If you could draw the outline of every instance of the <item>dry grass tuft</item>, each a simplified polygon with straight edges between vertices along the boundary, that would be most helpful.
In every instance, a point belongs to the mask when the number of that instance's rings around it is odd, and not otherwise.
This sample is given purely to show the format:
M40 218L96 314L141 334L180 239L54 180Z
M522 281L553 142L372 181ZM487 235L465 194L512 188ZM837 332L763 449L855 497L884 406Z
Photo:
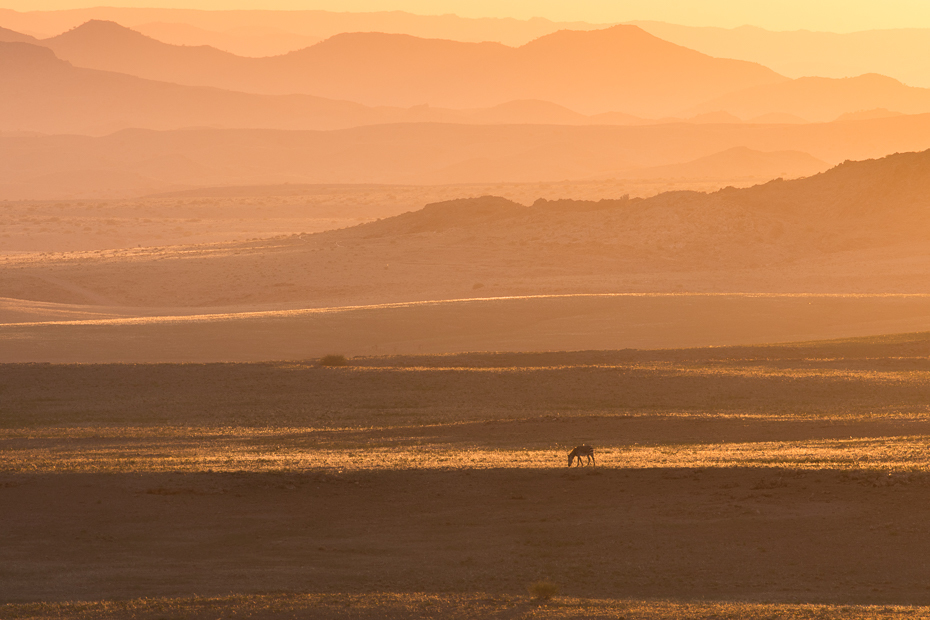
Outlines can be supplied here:
M222 617L279 620L310 617L325 620L351 618L355 620L430 618L468 619L499 616L555 619L582 618L644 620L832 620L836 618L851 620L898 620L927 617L928 607L745 603L741 602L677 602L612 599L561 598L559 604L528 610L520 598L490 597L483 593L456 594L397 593L383 592L359 595L341 593L315 594L237 595L214 597L172 598L148 598L123 601L59 602L21 604L0 604L0 617L22 620L153 620L169 618L184 618L210 620Z
M598 466L564 471L563 451L541 447L519 449L509 445L482 445L471 435L444 434L457 425L440 425L429 428L435 442L426 441L408 428L322 430L309 428L220 428L198 427L148 428L116 428L98 427L0 430L0 472L13 473L193 472L214 471L362 471L424 469L557 469L565 476L591 478L615 469L756 467L801 470L829 469L856 472L876 487L921 483L930 471L930 434L893 436L877 432L876 436L845 439L820 439L715 443L665 443L658 445L601 445L598 450ZM759 489L781 488L785 482L777 477L758 482ZM178 488L152 489L151 494L178 493Z
M330 355L326 355L319 359L317 363L318 366L327 367L340 367L347 366L348 362L345 356L341 355L332 354Z
M538 601L548 601L558 594L558 586L550 581L546 580L542 580L530 584L528 588L529 593Z

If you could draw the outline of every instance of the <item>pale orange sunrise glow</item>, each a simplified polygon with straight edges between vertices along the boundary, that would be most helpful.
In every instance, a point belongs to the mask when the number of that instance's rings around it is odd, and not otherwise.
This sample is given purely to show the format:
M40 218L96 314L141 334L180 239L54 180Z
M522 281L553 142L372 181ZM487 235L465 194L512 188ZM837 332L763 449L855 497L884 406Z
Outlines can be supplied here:
M701 2L674 0L582 0L577 2L524 0L261 0L123 0L107 5L122 7L217 10L249 10L367 12L402 11L423 15L454 15L473 18L510 18L521 19L544 18L557 21L589 21L597 23L612 23L636 20L656 20L685 25L733 28L748 25L777 30L807 29L840 32L890 28L914 28L930 26L930 5L921 0L891 0L879 3L871 0L793 0L765 3L724 0ZM78 0L8 0L3 7L21 11L50 11L87 8L96 5Z
M926 2L802 2L318 0L141 0L96 7L76 0L11 0L0 6L0 618L50 620L494 618L895 619L930 617L928 580L930 476L930 7Z

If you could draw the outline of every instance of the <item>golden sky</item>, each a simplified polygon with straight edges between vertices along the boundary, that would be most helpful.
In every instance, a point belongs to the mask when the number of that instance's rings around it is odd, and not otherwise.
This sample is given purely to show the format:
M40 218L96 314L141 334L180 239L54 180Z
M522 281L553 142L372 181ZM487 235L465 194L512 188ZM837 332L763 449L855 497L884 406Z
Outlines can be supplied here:
M613 22L635 20L658 20L681 24L732 27L748 24L779 30L808 29L841 32L881 28L930 27L930 0L780 0L763 2L750 0L110 0L3 0L0 7L22 11L79 8L94 6L136 6L211 9L319 9L339 11L367 11L400 10L423 14L439 14L452 13L469 17L512 17L524 19L539 16L561 21Z

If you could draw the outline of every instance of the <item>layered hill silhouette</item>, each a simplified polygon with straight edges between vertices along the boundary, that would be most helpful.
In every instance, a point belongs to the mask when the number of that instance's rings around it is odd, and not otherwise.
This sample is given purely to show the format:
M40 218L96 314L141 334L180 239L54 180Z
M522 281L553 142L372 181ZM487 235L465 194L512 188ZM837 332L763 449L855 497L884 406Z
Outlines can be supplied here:
M37 43L38 39L29 35L20 33L12 30L0 27L0 42L12 42L33 43Z
M544 294L687 291L706 292L853 293L857 292L924 293L930 269L925 257L930 245L930 151L893 155L879 160L847 162L814 177L709 193L673 192L646 199L619 199L594 202L540 200L529 207L491 196L431 204L417 211L350 228L319 233L237 243L115 251L100 255L7 258L0 269L0 286L7 297L47 302L172 307L245 307L257 304L287 304L319 307L424 300Z
M625 178L676 178L699 179L723 179L734 180L742 178L764 179L805 177L824 171L830 167L827 163L803 152L794 151L761 152L744 147L736 147L685 163L630 170L621 175Z
M311 46L327 37L316 34L301 34L276 27L265 27L254 24L216 30L212 30L185 23L157 21L133 25L133 30L162 42L175 45L198 46L209 46L219 50L247 57L262 57L279 55ZM354 32L360 28L351 28Z
M520 242L530 242L531 230L550 221L559 220L559 230L549 230L545 238L556 243L570 239L624 245L620 253L670 261L699 259L708 265L735 267L746 261L753 263L784 260L791 261L813 254L866 250L887 246L914 244L922 248L930 247L930 150L921 152L896 154L875 160L848 161L822 173L788 182L780 179L745 189L726 188L712 193L671 192L644 199L538 201L528 207L494 196L427 205L425 209L344 230L320 233L321 237L362 239L455 230L467 237L474 229L511 231ZM612 222L613 233L598 232L596 221Z
M20 12L0 9L0 26L53 36L93 19L114 21L165 42L180 45L208 45L244 56L269 56L291 52L342 32L383 32L468 42L496 41L515 47L559 30L591 30L608 26L581 22L559 23L540 18L526 20L417 15L401 12L344 13L323 11L200 11L194 10L99 7L76 10ZM801 31L775 32L752 26L733 28L694 27L658 22L631 22L659 38L719 58L733 58L759 63L789 77L819 76L839 78L871 73L885 74L913 86L930 87L930 40L927 29L910 28L841 33Z
M183 187L291 183L347 183L420 184L560 181L566 179L623 178L642 169L684 164L694 170L699 164L688 164L741 146L762 154L795 151L829 163L922 149L930 142L930 114L819 124L783 125L719 124L669 124L638 126L477 125L413 123L368 126L334 131L284 131L249 129L191 129L171 131L126 130L103 136L0 136L0 199L57 198L70 195L68 188L83 174L81 196L92 196L92 179L100 179L100 197L115 195L107 192L117 178L125 178L123 196ZM715 156L724 177L728 166L737 171L745 154ZM789 176L779 162L767 171L775 176ZM651 174L679 176L681 171L668 169ZM747 160L769 158L773 155L758 155ZM11 104L8 98L0 100L0 106Z
M559 31L515 48L496 43L470 43L382 33L342 33L310 47L281 56L257 59L239 57L207 47L185 47L165 44L111 22L93 21L43 42L60 57L82 67L133 74L139 77L196 86L207 86L260 94L305 94L353 101L369 105L406 107L423 104L456 108L491 107L511 100L530 99L550 101L586 114L618 112L651 117L666 116L736 90L785 81L783 77L758 64L713 58L661 40L634 26L618 26L596 31Z
M639 125L657 122L672 122L678 119L649 120L618 112L585 115L551 102L536 100L515 100L487 108L453 109L425 105L406 108L382 106L376 107L306 95L257 95L207 87L193 87L139 78L122 73L81 68L60 59L26 35L0 32L0 39L7 38L20 44L0 43L0 71L9 87L16 89L17 97L0 103L4 113L0 118L0 131L36 131L48 133L104 133L125 128L170 129L201 126L248 128L313 129L334 129L385 123L423 123L598 125ZM693 122L741 122L736 117L717 113L695 118ZM225 58L231 56L205 47L207 56ZM108 53L119 57L117 46Z
M195 86L210 86L231 90L265 94L290 94L298 90L270 93L264 88L241 88L253 76L262 72L267 63L258 59L241 57L207 46L192 47L166 44L110 21L93 20L52 38L42 40L41 44L53 50L58 57L80 67L117 72L153 80ZM203 77L208 73L213 75L208 80ZM237 82L239 74L246 77Z
M304 95L278 97L231 92L213 88L184 86L148 80L123 74L76 67L58 58L48 48L21 42L0 43L0 79L9 95L0 99L0 128L7 131L36 131L48 133L105 133L129 127L161 129L196 126L287 128L291 129L352 126L369 122L383 122L384 117L366 106Z
M806 77L777 84L755 87L722 96L692 109L691 113L722 111L744 118L749 118L772 112L796 115L809 121L822 122L833 120L845 114L880 108L900 113L913 114L930 111L930 89L909 87L892 78L875 74L869 74L851 78L837 79L815 77Z
M276 55L302 48L307 45L292 47L294 35L321 40L343 32L383 32L469 42L497 41L512 46L519 46L539 37L562 29L585 30L602 28L610 24L594 24L583 22L554 22L544 18L519 19L507 18L471 18L454 15L418 15L402 11L342 12L315 10L210 10L116 7L100 7L51 11L19 12L0 8L0 24L13 29L53 36L94 19L113 21L144 32L167 42L186 45L213 44L203 36L233 34L244 51L226 50L239 54L254 56ZM157 25L174 27L175 42L160 38L151 32L164 32L164 28L148 28ZM269 35L278 35L279 41L263 40Z
M527 20L416 15L403 12L342 13L323 11L200 11L194 10L99 7L75 10L20 12L0 9L0 24L11 29L53 36L93 19L114 21L165 42L180 45L208 45L244 56L267 56L288 53L343 32L383 32L470 42L497 41L515 47L559 30L590 30L608 26L581 22L559 23L539 18ZM733 58L759 63L789 77L819 76L839 78L871 73L885 74L913 86L930 87L930 37L927 29L909 28L842 33L801 31L775 32L749 26L734 28L693 27L659 22L631 22L661 39L719 58Z
M140 78L122 73L81 68L58 58L48 48L26 42L0 42L0 79L17 96L0 99L0 131L35 131L47 133L100 134L127 128L171 129L202 126L244 128L306 129L334 129L383 123L434 122L483 124L520 123L557 124L637 124L646 122L635 117L618 114L587 116L548 102L528 100L508 102L486 109L456 110L426 106L410 108L376 107L306 95L258 95L205 87L193 87ZM208 54L222 54L208 48ZM111 51L118 57L119 49Z
M816 122L832 120L845 113L880 108L911 114L930 111L930 90L911 87L876 74L845 79L807 78L788 80L759 65L709 57L661 40L632 25L592 31L559 31L517 48L491 43L468 43L380 33L344 33L302 50L271 58L244 58L206 46L193 47L166 44L112 22L95 20L40 43L76 66L123 73L152 80L262 94L305 94L378 106L408 107L428 104L435 107L462 108L491 107L513 100L537 100L551 102L586 114L619 113L649 117L726 113L745 120L773 114L789 115Z
M736 28L695 27L656 22L633 22L659 38L717 57L734 58L760 63L792 78L810 76L841 78L873 73L890 76L912 86L930 87L930 30L923 28L910 28L874 30L847 33L815 32L806 30L775 32L752 26L743 26Z

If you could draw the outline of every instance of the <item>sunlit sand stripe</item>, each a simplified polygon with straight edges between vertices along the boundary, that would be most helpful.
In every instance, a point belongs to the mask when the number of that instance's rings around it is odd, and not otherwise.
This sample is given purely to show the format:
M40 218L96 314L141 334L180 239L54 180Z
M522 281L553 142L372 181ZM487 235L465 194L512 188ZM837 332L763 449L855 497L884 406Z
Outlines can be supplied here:
M930 294L825 294L803 293L790 294L768 293L582 293L576 294L509 296L416 301L366 305L358 305L300 309L178 315L162 315L134 317L56 321L37 321L0 324L0 328L58 325L137 325L171 323L189 323L259 319L296 318L304 316L321 315L353 311L438 306L459 304L523 300L593 298L662 298L711 297L716 298L729 297L741 299L764 298L768 299L821 298L869 299L876 298L930 298Z
M930 617L930 606L779 603L732 601L681 601L583 598L560 596L553 602L543 605L529 596L482 592L434 593L412 592L330 593L301 593L279 592L274 594L241 594L171 598L157 597L123 600L0 604L0 616L25 619L80 618L86 620L150 617L277 617L281 616L342 618L347 617L374 618L378 617L481 618L508 617L548 619L606 619L626 618L630 620L769 620L776 618L787 620L822 620L836 618L847 620L892 620Z
M0 443L0 471L45 473L62 472L171 472L294 471L317 470L342 471L469 469L528 469L565 468L566 450L502 450L482 448L453 448L435 445L389 448L309 449L242 442L204 439L191 441L175 440L154 442L98 441L46 441L36 442L8 440ZM815 441L616 447L602 447L597 450L598 467L611 469L741 467L779 467L809 469L851 469L930 472L930 436L917 436Z
M283 442L328 440L347 443L363 438L372 439L371 433L388 433L377 438L381 441L402 442L406 431L413 431L417 441L424 441L424 431L432 430L438 433L451 428L493 424L532 423L562 419L580 420L643 419L653 421L669 420L736 421L814 423L818 425L845 424L856 422L930 422L930 411L901 411L843 415L815 416L804 414L765 414L737 412L666 412L659 414L651 412L602 412L594 410L582 413L566 412L564 417L556 413L544 416L485 418L428 424L306 427L267 426L84 426L0 428L0 441L17 439L68 442L79 440L108 441L122 439L137 441L164 438L176 438L182 441L225 440L231 442L266 441Z

